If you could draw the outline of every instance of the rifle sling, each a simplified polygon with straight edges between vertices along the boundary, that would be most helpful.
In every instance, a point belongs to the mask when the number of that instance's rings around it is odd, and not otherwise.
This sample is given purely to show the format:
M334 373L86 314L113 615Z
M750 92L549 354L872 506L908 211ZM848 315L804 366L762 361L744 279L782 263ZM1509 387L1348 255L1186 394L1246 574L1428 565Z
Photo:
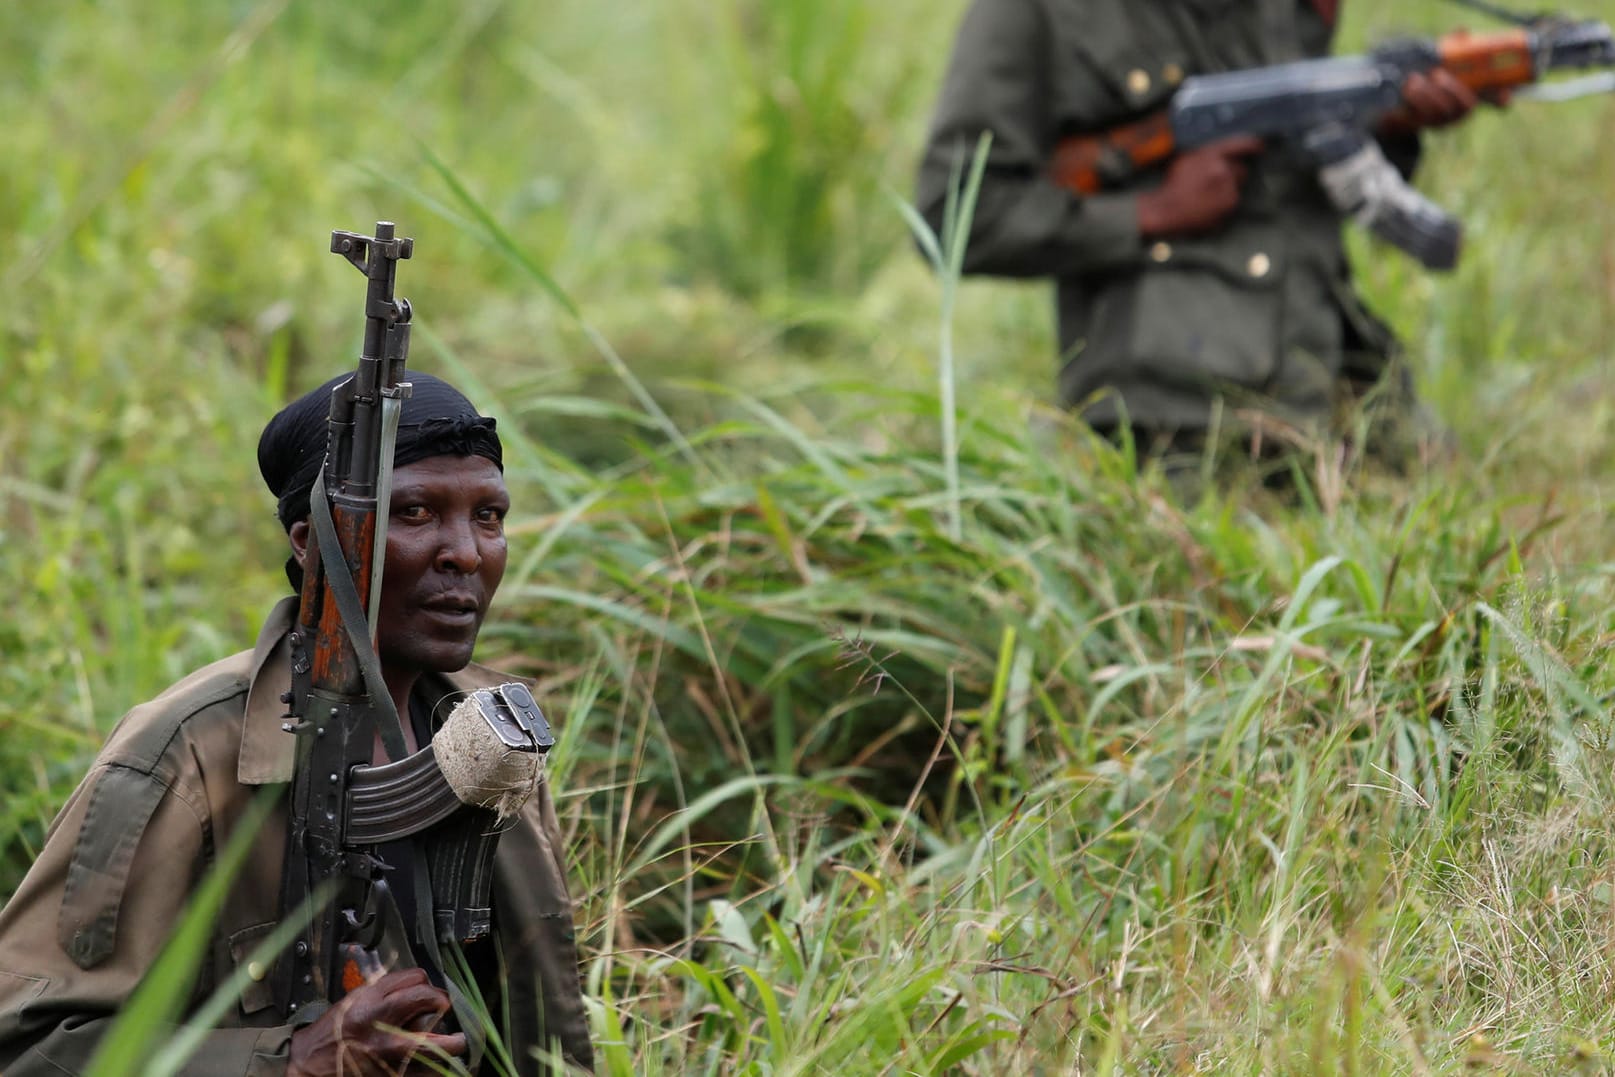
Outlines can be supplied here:
M310 512L327 581L362 672L371 705L377 717L377 728L391 760L402 760L408 755L396 708L387 689L371 639L365 612L345 558L337 555L342 549L335 528L325 490L322 472L316 479L310 498Z

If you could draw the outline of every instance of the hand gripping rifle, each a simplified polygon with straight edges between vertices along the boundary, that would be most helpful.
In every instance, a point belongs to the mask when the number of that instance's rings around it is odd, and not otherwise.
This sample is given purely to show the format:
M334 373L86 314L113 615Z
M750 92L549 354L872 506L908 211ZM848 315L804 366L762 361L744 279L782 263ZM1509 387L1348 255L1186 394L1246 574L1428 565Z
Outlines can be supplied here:
M1479 34L1453 32L1434 40L1410 39L1390 42L1364 55L1321 59L1186 78L1165 111L1101 133L1068 137L1058 144L1050 170L1056 183L1083 194L1118 186L1175 154L1237 135L1251 135L1286 145L1317 167L1320 181L1337 209L1433 269L1455 266L1462 238L1459 222L1415 190L1386 158L1372 135L1379 122L1402 107L1401 87L1409 75L1442 67L1477 94L1529 87L1523 95L1553 100L1615 88L1615 83L1596 76L1553 86L1531 86L1556 69L1615 66L1615 37L1607 23L1550 16L1519 16L1488 3L1465 2L1516 24L1509 30Z
M297 737L281 904L288 915L314 893L325 899L277 967L275 988L282 1010L301 1024L385 968L423 963L412 955L417 945L442 973L439 943L479 939L491 929L490 883L499 819L515 810L536 785L539 763L554 739L530 692L517 682L479 691L455 709L434 742L408 756L399 717L383 678L375 645L397 429L410 386L405 377L412 306L393 294L397 263L412 255L413 240L395 236L393 223L379 222L374 236L335 230L330 250L343 255L367 277L364 344L356 373L332 390L325 461L310 498L310 529L297 622L289 638L293 676L285 728ZM420 851L414 876L400 881L414 892L417 923L403 925L378 847L403 838L414 838ZM372 766L378 738L392 762ZM463 756L486 761L468 771Z

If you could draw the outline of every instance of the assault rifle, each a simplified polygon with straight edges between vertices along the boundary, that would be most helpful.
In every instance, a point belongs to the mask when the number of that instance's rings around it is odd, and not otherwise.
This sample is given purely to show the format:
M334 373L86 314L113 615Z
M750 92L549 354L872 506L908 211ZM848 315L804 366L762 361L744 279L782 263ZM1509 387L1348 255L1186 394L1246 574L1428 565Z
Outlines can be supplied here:
M281 904L289 914L314 893L326 898L277 967L275 986L281 1008L300 1024L388 968L426 964L412 952L418 945L437 972L444 973L439 943L480 939L492 927L489 894L498 818L489 805L512 811L536 783L538 764L554 738L526 686L515 683L478 691L456 708L433 743L408 755L398 713L383 678L374 640L384 565L396 434L410 385L405 378L412 307L394 294L397 263L412 255L413 240L396 236L392 222L378 222L375 235L333 231L330 250L343 255L367 277L364 344L355 374L332 390L325 461L310 498L310 528L298 616L289 640L293 675L284 729L297 736ZM382 845L412 837L420 851L414 876L392 881L411 888L418 919L406 926L390 886ZM461 758L446 777L438 745L465 744L467 735L476 745L465 757L527 761L518 773L468 772ZM392 762L372 765L378 737Z
M1615 37L1607 23L1550 16L1520 17L1486 4L1481 9L1518 23L1512 29L1488 33L1453 32L1434 40L1410 39L1389 42L1364 55L1318 59L1186 78L1165 111L1103 133L1068 137L1058 144L1050 169L1056 183L1083 194L1117 186L1177 153L1237 135L1254 136L1283 144L1317 167L1321 184L1338 210L1433 269L1456 265L1462 236L1459 223L1413 188L1384 156L1372 132L1402 105L1401 87L1409 75L1443 68L1471 90L1483 94L1532 86L1554 70L1615 66ZM1552 100L1615 89L1615 82L1597 76L1538 90L1535 95Z

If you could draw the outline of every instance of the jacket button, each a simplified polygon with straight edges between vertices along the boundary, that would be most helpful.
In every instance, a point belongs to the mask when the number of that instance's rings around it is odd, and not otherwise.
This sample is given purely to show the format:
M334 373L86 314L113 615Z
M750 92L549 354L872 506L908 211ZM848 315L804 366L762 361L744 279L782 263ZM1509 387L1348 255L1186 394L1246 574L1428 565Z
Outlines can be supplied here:
M1259 279L1265 277L1271 271L1271 258L1263 252L1257 252L1250 257L1247 264L1247 268L1251 277Z
M267 969L261 962L255 961L250 961L247 967L247 973L250 979L256 982L260 982L264 980L267 974Z
M1172 256L1172 248L1170 244L1164 241L1158 241L1151 246L1148 253L1150 258L1157 263L1166 263Z
M1126 83L1129 93L1135 96L1141 96L1147 93L1151 86L1151 79L1149 74L1142 69L1134 69L1127 74Z
M1175 86L1183 80L1185 73L1183 69L1179 64L1173 63L1167 63L1162 70L1162 76L1164 81L1169 85Z

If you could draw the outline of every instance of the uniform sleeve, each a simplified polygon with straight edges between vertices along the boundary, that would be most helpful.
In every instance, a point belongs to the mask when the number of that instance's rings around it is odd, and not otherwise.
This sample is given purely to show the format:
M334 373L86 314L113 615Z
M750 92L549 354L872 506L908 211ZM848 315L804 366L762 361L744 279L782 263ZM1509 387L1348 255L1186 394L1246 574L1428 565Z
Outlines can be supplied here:
M0 1071L11 1077L85 1072L102 1039L180 919L205 860L206 817L151 773L105 764L92 771L54 823L40 856L0 915ZM199 1076L284 1074L291 1027L216 1029L180 1073ZM142 803L149 798L150 807L142 826Z
M1082 198L1054 184L1047 176L1048 162L1058 137L1053 110L1055 66L1046 14L1035 0L974 0L960 27L920 166L916 203L933 230L941 234L950 186L956 176L965 176L983 131L991 134L991 146L973 218L964 264L966 272L1014 276L1076 275L1136 262L1141 248L1136 216L1136 195L1110 192Z

